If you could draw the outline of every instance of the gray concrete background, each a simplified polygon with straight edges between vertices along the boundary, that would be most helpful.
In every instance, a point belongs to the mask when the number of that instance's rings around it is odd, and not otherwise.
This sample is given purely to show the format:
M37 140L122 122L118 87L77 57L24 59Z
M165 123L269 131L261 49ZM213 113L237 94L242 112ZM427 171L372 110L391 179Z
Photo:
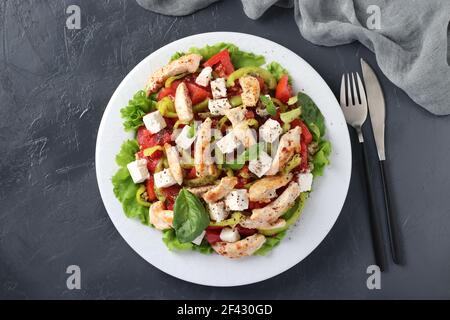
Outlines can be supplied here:
M376 67L374 55L358 43L330 48L313 46L301 37L290 10L273 8L256 22L246 18L238 1L224 1L191 16L180 18L164 17L143 10L133 0L0 1L0 241L0 298L114 299L121 298L191 299L250 298L282 299L301 298L450 298L450 166L450 118L433 116L417 106L399 89L394 86L375 68L381 80L387 103L387 148L393 197L405 251L406 266L391 266L382 277L382 291L369 291L366 287L366 269L372 262L365 195L362 189L360 156L355 152L353 173L348 197L338 222L324 241L308 258L290 270L265 282L238 288L213 288L194 285L178 280L159 271L140 258L123 240L112 225L101 201L97 186L94 167L95 139L103 111L116 86L138 62L161 46L188 35L212 31L240 31L271 39L293 50L310 63L337 94L342 71L359 71L359 58L363 57ZM65 8L71 4L80 5L82 12L82 31L70 31L65 28ZM72 264L80 265L82 272L82 291L67 291L65 269ZM373 177L380 192L375 149L371 148Z

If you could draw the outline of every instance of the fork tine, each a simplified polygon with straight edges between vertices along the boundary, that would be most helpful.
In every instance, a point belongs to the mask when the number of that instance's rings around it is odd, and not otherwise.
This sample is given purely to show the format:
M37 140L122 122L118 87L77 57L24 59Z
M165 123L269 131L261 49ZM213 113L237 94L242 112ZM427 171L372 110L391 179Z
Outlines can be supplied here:
M354 104L352 97L351 91L351 87L350 78L349 74L346 74L347 78L346 84L347 92L347 100L348 104L346 105L350 106Z
M363 106L367 106L367 103L365 91L363 84L359 75L359 73L356 73L357 77L358 87L360 94L361 103Z
M341 84L340 97L340 101L341 107L343 107L347 106L346 98L345 87L346 89L345 80L345 74L343 74L342 77Z
M351 76L352 80L353 94L354 103L355 105L360 104L360 99L359 101L357 89L355 81L354 73L352 73L352 78Z

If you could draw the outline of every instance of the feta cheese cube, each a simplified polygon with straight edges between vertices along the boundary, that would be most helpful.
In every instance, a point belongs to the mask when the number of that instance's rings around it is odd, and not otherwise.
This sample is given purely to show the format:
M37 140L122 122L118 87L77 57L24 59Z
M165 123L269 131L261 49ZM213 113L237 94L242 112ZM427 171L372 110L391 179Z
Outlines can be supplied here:
M166 128L167 125L163 117L159 111L155 111L143 117L143 121L147 130L151 132L153 134L155 134L161 131L162 129Z
M237 229L227 228L223 228L221 231L220 235L220 239L225 242L232 243L236 242L240 240L240 235Z
M236 149L237 149L239 145L239 141L233 132L234 131L230 131L227 135L218 141L216 143L217 146L223 154L227 154L232 152Z
M223 98L225 99L209 100L208 106L210 111L212 115L217 116L221 115L225 115L225 110L227 110L231 109L231 106L228 100L229 99Z
M176 143L180 148L185 150L190 148L196 138L197 133L196 131L194 135L191 139L189 136L189 132L190 132L192 127L190 126L184 126L183 128L175 140Z
M199 246L199 244L200 246L206 233L206 231L203 231L197 238L192 241L192 243Z
M224 78L219 78L211 82L211 88L212 94L214 99L226 98L227 97L227 93L226 82Z
M220 222L228 218L229 212L225 209L225 204L222 200L221 202L212 203L208 203L208 209L211 220L215 221L216 222Z
M265 152L261 150L258 159L252 160L249 163L249 170L260 178L270 169L272 162L272 158Z
M134 183L141 183L148 179L149 177L149 173L147 167L147 160L145 159L141 159L132 162L127 165L128 170L131 176Z
M169 169L166 169L162 171L154 174L154 178L155 186L158 188L166 188L174 185L178 183L176 181L174 178L171 173Z
M196 79L195 83L201 86L206 87L209 85L209 84L212 78L212 71L213 71L211 67L205 67L200 73Z
M272 119L268 119L260 128L259 132L262 139L268 143L272 143L276 141L282 133L282 129L280 124L279 122Z
M226 206L229 210L234 211L242 211L248 209L249 205L249 200L248 196L247 191L246 189L238 189L234 190L226 196L225 201Z
M298 183L300 188L300 192L307 192L311 191L312 187L313 179L313 174L311 173L302 173L298 175Z

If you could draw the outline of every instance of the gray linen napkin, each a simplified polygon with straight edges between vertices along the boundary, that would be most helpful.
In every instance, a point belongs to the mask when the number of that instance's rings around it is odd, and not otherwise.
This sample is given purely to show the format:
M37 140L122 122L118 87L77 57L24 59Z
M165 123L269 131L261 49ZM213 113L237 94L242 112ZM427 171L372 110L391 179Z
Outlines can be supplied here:
M294 8L296 21L304 38L317 45L334 46L359 41L375 53L380 68L393 83L402 89L417 103L430 112L437 115L450 115L450 0L282 0L241 0L246 14L253 19L257 19L269 8L274 5ZM136 0L140 5L149 10L168 15L186 15L220 0ZM376 14L377 7L380 9L379 21Z

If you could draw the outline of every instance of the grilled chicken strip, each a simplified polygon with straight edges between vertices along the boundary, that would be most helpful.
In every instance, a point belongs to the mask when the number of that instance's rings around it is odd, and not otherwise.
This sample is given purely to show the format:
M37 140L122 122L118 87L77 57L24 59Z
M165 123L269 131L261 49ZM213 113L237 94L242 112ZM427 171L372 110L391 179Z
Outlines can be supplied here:
M167 65L159 69L151 75L148 81L147 86L147 95L149 96L154 93L163 86L164 83L168 78L185 73L192 73L196 72L199 67L202 56L197 54L190 54L181 57L178 59L171 62Z
M233 259L250 256L255 252L262 247L266 240L265 236L259 234L255 234L242 240L232 243L222 242L218 242L212 245L213 249L220 255Z
M182 185L183 181L183 171L180 163L180 159L177 148L172 146L169 144L165 144L164 146L169 166L170 173L171 173L175 180L179 185Z
M204 177L210 175L215 175L217 169L213 162L211 155L211 129L212 121L209 117L199 126L198 132L197 139L195 143L194 154L194 161L196 172L198 177Z
M291 160L295 153L300 153L301 149L300 141L301 129L300 127L295 127L282 136L280 140L276 154L273 160L272 165L268 172L265 174L269 176L275 175Z
M183 82L178 85L176 92L175 101L175 107L179 120L183 123L188 123L193 120L194 116L192 106L192 101L190 97L189 91L185 83Z
M234 133L238 140L243 144L246 149L257 142L256 138L251 129L250 129L245 121L245 117L246 109L242 107L237 107L225 111L225 114L232 124Z
M238 125L242 122L244 121L245 117L246 110L242 107L236 107L234 108L225 110L224 112L225 114L232 124L233 127Z
M253 145L257 143L257 141L252 129L248 126L246 122L242 122L236 126L234 126L233 131L234 134L243 145L246 149Z
M265 207L258 209L253 209L250 219L256 221L263 221L271 223L274 222L281 216L290 208L295 204L295 201L300 194L300 188L297 182L292 182L284 192L274 201Z
M224 177L217 186L207 192L203 195L203 199L207 202L210 203L214 203L222 199L228 195L234 188L237 184L239 180L235 177Z
M244 76L239 79L239 81L243 91L242 95L241 95L244 108L245 107L255 107L257 104L259 100L260 94L260 85L258 79L252 76Z
M166 210L165 211L163 202L159 201L153 204L152 204L149 210L150 223L157 229L160 230L166 230L171 228L173 223L173 218L174 214L172 210Z
M197 196L202 196L207 192L211 190L216 187L213 185L208 185L210 186L195 187L186 189L188 190L188 191Z
M272 223L264 222L266 221L253 220L249 218L245 218L239 223L242 227L250 229L262 229L267 230L281 228L285 226L287 222L283 219L279 219Z
M277 197L276 190L287 185L293 178L293 173L288 173L290 174L285 175L266 177L256 181L249 189L249 197L251 201L256 202L262 202L266 203L270 202L273 198Z

